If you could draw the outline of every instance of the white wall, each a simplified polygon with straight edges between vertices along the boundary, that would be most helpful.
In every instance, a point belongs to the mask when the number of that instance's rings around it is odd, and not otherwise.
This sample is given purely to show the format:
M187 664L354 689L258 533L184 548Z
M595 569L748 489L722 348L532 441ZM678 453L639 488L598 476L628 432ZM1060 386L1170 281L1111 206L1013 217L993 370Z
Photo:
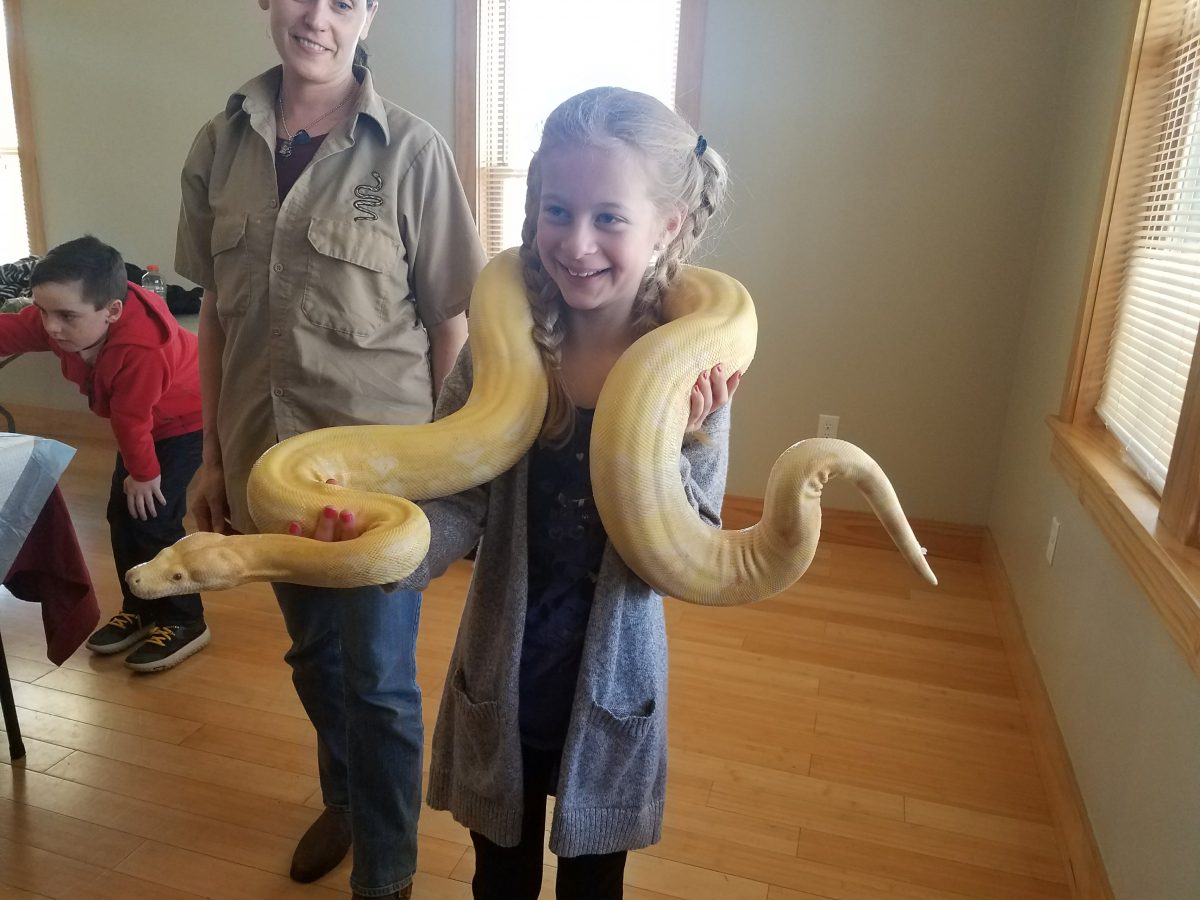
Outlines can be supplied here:
M1050 462L1050 433L1043 419L1058 411L1100 207L1126 65L1134 5L1126 0L1097 0L1079 4L1049 194L1019 346L990 523L1017 596L1028 636L1050 694L1118 900L1180 900L1200 897L1200 686L1151 605ZM1043 557L1052 515L1062 522L1053 567Z
M791 442L813 434L819 412L842 416L842 434L875 454L893 478L910 515L970 523L985 521L999 449L1000 411L1007 395L1035 229L1044 187L1050 118L1071 4L1065 0L710 0L701 116L712 146L729 156L735 179L731 217L708 261L743 279L757 300L762 325L759 355L738 402L730 492L760 496L770 464ZM173 255L178 169L196 130L240 83L273 61L264 15L251 0L56 0L24 3L49 241L53 243L90 229L114 242L136 263L159 262L168 273ZM453 119L453 4L445 0L383 1L370 40L381 90L449 134ZM32 396L55 405L79 404L70 391L21 361ZM847 489L830 497L835 506L856 505Z
M1000 430L1044 188L1053 110L1072 3L1053 0L838 0L710 0L702 99L702 126L712 145L728 155L735 178L735 204L713 260L747 284L760 310L760 352L736 409L731 493L759 496L771 461L793 440L813 435L820 412L841 416L840 435L872 452L890 475L909 514L971 524L985 521L998 454ZM830 499L837 506L852 506L845 489Z

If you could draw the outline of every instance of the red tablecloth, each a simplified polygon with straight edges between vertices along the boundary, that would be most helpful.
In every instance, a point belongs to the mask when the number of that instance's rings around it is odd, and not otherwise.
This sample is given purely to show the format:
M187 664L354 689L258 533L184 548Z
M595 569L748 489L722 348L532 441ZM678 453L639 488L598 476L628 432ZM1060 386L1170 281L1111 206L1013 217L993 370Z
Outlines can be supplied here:
M99 606L67 507L59 489L54 487L16 557L3 583L17 598L40 603L47 644L47 657L59 666L84 642L98 623L100 615Z

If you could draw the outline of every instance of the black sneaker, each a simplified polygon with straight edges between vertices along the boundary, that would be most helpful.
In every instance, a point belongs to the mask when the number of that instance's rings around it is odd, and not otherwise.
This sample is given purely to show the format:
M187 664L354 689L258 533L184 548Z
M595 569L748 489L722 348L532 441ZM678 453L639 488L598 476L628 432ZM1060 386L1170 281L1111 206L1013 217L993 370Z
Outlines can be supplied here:
M129 648L150 634L153 626L149 624L143 625L139 615L125 612L120 612L112 617L111 621L93 633L86 643L88 649L98 654L113 654Z
M126 658L124 666L138 672L153 672L171 668L203 648L210 642L210 631L202 618L194 622L177 624L157 625L144 643Z

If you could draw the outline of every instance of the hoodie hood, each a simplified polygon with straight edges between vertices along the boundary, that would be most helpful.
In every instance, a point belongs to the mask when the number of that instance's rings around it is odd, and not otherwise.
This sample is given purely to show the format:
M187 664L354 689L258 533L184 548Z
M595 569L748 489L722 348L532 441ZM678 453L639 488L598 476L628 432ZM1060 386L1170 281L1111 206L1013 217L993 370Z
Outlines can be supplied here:
M121 317L111 325L106 349L119 346L153 348L162 348L173 340L180 327L163 300L159 295L129 281Z

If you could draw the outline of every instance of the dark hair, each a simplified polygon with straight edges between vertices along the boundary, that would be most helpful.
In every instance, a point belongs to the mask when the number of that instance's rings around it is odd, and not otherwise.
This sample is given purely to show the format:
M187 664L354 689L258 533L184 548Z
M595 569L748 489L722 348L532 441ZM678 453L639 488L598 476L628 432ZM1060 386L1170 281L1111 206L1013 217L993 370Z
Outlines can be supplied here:
M360 67L365 69L369 68L368 61L369 53L364 43L359 41L356 48L353 60L353 66ZM377 4L379 0L367 0L366 5L368 10Z
M124 299L127 292L127 273L121 253L90 234L59 245L49 251L34 267L30 276L30 290L42 283L65 284L79 282L83 299L93 305L96 310L101 309L114 299Z

